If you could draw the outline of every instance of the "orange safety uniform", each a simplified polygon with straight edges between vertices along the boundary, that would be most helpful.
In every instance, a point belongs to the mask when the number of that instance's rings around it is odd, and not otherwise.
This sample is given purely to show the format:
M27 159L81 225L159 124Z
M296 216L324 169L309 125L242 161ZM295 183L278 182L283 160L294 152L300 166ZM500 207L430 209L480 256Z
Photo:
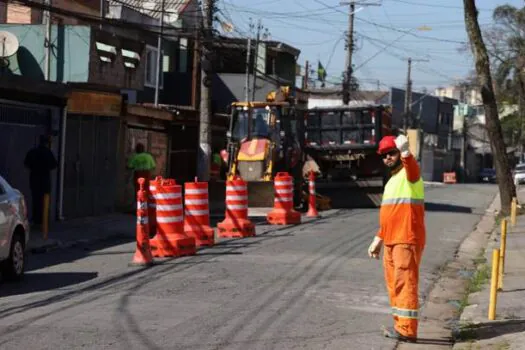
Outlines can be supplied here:
M424 199L424 186L419 167L412 154L401 158L403 166L394 172L385 187L380 210L380 228L377 236L383 240L384 250L384 261L385 278L393 314L395 330L404 336L413 338L417 337L419 303L418 296L419 267L425 244Z

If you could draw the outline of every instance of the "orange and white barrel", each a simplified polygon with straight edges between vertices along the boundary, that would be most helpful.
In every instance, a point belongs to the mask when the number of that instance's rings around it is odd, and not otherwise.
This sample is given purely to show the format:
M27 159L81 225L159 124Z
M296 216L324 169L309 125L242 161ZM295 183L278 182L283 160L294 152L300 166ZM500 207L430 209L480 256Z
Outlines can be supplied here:
M274 181L275 196L274 199L274 208L267 216L267 220L270 224L277 225L297 224L301 222L301 217L300 213L294 210L294 187L293 178L287 172L281 172L276 174Z
M157 176L154 180L150 180L149 184L148 203L149 230L150 238L156 234L156 201L155 196L157 192L157 184L160 184L163 180L161 176Z
M185 207L184 214L184 232L190 237L196 238L195 239L197 246L209 246L215 244L214 232L210 225L209 199L208 196L208 182L193 182L185 183L184 190L184 203Z
M242 178L226 181L226 205L225 220L218 224L218 236L227 238L236 237L247 237L255 235L255 226L248 218L248 191L246 182Z
M175 180L171 179L164 179L156 183L156 190L154 196L156 204L156 211L157 233L152 241L152 248L154 256L163 257L169 257L191 255L196 253L195 239L185 236L183 222L182 186L176 184Z

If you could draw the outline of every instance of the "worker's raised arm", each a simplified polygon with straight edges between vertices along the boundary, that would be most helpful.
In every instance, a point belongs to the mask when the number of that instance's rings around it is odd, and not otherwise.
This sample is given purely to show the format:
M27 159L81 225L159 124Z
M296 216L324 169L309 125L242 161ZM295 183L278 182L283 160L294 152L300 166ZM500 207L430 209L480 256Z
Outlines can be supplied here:
M420 177L420 169L418 164L416 160L413 155L409 153L407 157L403 157L401 158L405 169L406 170L407 178L410 182L414 183L418 181Z
M415 182L419 180L420 176L420 170L419 166L417 162L409 150L409 143L407 137L403 135L399 135L395 140L396 146L400 152L402 161L407 175L407 179L411 182Z

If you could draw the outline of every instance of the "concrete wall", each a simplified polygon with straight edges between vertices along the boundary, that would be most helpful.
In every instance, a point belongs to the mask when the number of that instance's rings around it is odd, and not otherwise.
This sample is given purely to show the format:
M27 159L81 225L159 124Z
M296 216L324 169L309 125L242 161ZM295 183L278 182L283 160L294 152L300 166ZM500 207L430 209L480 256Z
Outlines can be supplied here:
M88 68L90 56L91 28L86 26L61 26L53 25L51 33L51 41L56 48L53 50L55 54L51 54L50 75L50 80L60 82L88 82ZM17 53L9 58L9 74L21 75L38 80L44 80L45 48L44 49L45 25L16 25L2 24L0 29L13 33L18 38L20 46Z
M215 112L225 112L227 106L233 102L245 100L245 74L225 74L218 74L213 78L212 93L212 102ZM256 89L255 100L264 101L266 98L267 93L277 88L278 84L265 78L258 77L256 81ZM253 76L251 76L249 81L253 82Z
M63 82L91 83L121 88L142 89L144 78L144 64L138 64L137 68L131 69L124 66L123 58L121 49L127 49L141 54L141 62L144 62L144 48L142 44L121 39L109 33L95 30L88 26L52 25L51 40L53 47L50 66L50 81ZM16 54L9 58L9 65L7 74L21 75L37 80L44 80L45 60L46 49L44 47L45 25L0 25L0 30L5 30L11 32L18 38L20 46ZM96 41L106 43L115 47L117 53L112 62L102 62L96 48Z
M421 114L422 120L422 126L425 133L430 133L434 134L438 133L438 113L440 100L436 97L414 92L412 95L412 103L417 102L412 107L412 111L416 119L420 113ZM393 124L397 127L403 127L403 119L405 104L405 90L395 88L391 88L390 95L390 100L387 102L393 106Z

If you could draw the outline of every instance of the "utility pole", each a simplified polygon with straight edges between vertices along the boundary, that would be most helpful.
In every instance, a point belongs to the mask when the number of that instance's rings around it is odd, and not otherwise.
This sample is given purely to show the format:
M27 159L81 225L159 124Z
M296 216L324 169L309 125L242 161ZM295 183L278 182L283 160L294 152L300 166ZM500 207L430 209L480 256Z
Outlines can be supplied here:
M308 89L309 71L310 67L309 66L309 61L307 60L305 64L305 74L303 78L303 89L306 90Z
M50 80L51 51L52 47L51 40L51 27L52 23L51 14L50 7L51 9L52 4L51 0L45 0L46 9L43 13L43 21L46 26L45 37L44 41L45 55L45 63L44 61L45 71L44 69L45 80Z
M200 29L197 27L195 30L195 37L193 51L192 87L192 106L194 110L198 110L199 107L200 87L199 79L201 67L201 56L200 33Z
M405 107L403 123L403 128L406 135L407 129L413 126L412 105L412 85L411 74L412 62L429 62L425 59L416 59L408 58L407 80L406 82L405 103Z
M259 51L260 36L260 32L262 28L261 20L259 18L257 26L256 42L255 44L254 59L253 74L252 95L252 101L255 101L256 88L257 70Z
M199 130L199 147L197 167L197 174L199 181L209 181L211 153L211 100L212 70L213 31L213 16L215 0L204 0L203 38L201 42L201 49L202 51L201 78L200 121Z
M251 46L251 36L253 28L253 24L250 17L250 25L249 23L250 32L247 41L247 47L246 64L245 85L245 101L248 102L250 101L250 68Z
M159 106L158 105L160 90L160 86L161 74L163 74L163 69L160 68L163 62L162 45L164 10L165 4L165 0L161 0L161 10L159 20L160 32L158 36L157 51L156 79L155 88L155 93L154 102L155 106Z
M412 87L411 74L411 69L412 59L408 57L408 63L407 78L406 82L405 101L405 105L403 129L404 129L405 135L407 134L408 125L409 121L409 116L411 112L412 107L411 104Z
M350 94L352 75L352 64L353 46L354 40L353 36L354 28L354 22L355 2L352 0L349 4L350 11L349 14L349 18L347 38L347 52L345 64L346 70L344 74L343 89L343 104L348 105L350 101Z

